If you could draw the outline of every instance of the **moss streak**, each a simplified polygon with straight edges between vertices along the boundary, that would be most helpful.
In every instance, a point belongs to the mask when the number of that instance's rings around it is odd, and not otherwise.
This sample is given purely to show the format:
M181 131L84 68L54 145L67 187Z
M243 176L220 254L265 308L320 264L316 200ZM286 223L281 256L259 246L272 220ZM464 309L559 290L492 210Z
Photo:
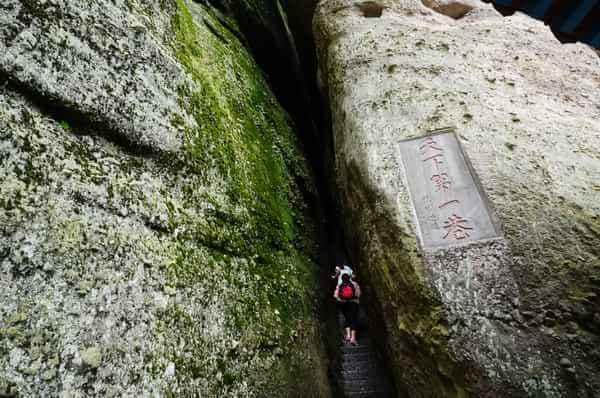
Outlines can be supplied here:
M178 242L169 268L170 282L180 290L205 288L206 292L194 308L184 304L171 306L163 318L162 332L178 335L170 340L187 342L183 353L174 346L167 354L176 365L179 387L172 390L174 395L194 391L188 381L208 378L212 381L205 391L212 394L254 394L269 391L270 396L287 396L295 381L294 372L312 373L315 366L314 348L299 348L293 344L293 339L305 333L304 339L314 339L313 288L316 283L316 268L306 252L311 249L310 230L295 180L310 180L305 166L300 157L288 116L277 104L248 52L226 28L205 9L177 0L177 11L172 21L174 33L173 51L191 79L180 86L180 101L191 118L191 122L180 119L173 120L174 125L185 129L185 164L190 174L198 176L195 186L188 186L182 204L170 206L170 229L179 231ZM218 186L223 191L207 190L207 186ZM217 317L208 322L195 317ZM242 383L249 385L244 393L239 389ZM216 325L213 331L204 329L209 324ZM291 366L287 361L301 365Z

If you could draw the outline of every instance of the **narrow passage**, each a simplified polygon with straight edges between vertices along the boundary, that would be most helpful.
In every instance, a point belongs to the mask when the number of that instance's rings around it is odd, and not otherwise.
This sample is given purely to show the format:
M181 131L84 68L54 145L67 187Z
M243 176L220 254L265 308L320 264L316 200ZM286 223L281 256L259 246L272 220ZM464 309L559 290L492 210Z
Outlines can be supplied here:
M254 56L268 78L270 85L282 106L287 110L297 126L298 136L313 171L318 194L307 193L306 199L315 213L315 218L322 221L319 226L320 257L319 261L322 268L321 292L323 298L322 317L326 322L326 343L330 364L329 375L334 397L397 397L383 358L377 350L378 342L369 336L369 329L374 327L367 314L365 302L361 303L358 334L358 347L346 346L342 344L343 329L332 294L334 285L329 277L337 262L348 258L343 236L339 228L341 212L335 184L335 173L330 111L327 96L322 93L318 85L316 52L311 20L318 0L281 1L288 15L281 14L281 21L268 24L243 15L241 27ZM369 289L361 286L365 292L363 299L369 301ZM353 270L358 271L357 264L353 264Z
M358 346L345 345L340 347L337 357L334 363L334 378L337 385L337 389L341 396L350 398L383 397L395 397L392 386L381 360L369 335L368 330L360 329L359 331Z
M329 315L332 319L328 324L331 329L329 335L331 340L330 345L331 365L330 372L331 382L335 397L352 398L388 398L397 396L389 372L385 366L385 362L377 348L377 342L368 329L374 327L368 316L366 303L370 289L362 284L357 265L352 264L353 271L358 275L356 279L361 287L362 294L359 312L359 326L357 332L358 345L354 346L343 343L344 329L344 317L337 309L332 294L336 283L328 277L327 286L328 291L325 296L328 301ZM340 248L343 241L342 234L337 234L337 243L329 242L328 269L330 275L336 264L341 264L346 256L342 254L344 250Z

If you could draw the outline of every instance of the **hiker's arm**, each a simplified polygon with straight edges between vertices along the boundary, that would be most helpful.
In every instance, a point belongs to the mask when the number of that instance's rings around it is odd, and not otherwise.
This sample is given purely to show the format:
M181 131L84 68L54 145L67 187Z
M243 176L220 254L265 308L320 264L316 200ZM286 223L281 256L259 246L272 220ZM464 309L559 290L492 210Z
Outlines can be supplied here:
M335 273L330 277L333 279L337 278L339 276L340 272L341 271L339 267L336 266L335 271Z
M337 287L334 289L334 293L333 296L335 299L339 299L338 292L339 289Z
M360 287L358 283L354 282L355 286L355 291L357 299L358 298L361 296L361 291Z

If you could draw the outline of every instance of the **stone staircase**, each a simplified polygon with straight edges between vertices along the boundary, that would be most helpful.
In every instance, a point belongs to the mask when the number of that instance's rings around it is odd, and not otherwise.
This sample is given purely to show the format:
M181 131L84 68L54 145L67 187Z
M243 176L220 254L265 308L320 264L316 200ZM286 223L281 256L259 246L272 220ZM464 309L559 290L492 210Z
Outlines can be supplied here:
M339 396L346 398L389 398L395 396L392 385L372 342L363 330L359 336L359 346L343 345L339 350L334 371L335 379L337 382Z

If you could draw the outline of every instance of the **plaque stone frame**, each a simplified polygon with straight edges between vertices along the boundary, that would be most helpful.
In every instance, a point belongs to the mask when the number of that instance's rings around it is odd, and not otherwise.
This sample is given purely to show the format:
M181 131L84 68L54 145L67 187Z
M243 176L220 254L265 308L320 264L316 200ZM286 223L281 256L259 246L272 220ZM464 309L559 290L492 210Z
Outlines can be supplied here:
M500 238L501 234L497 219L478 178L454 130L449 128L430 132L425 135L400 141L400 153L416 220L419 238L423 247L433 249L461 245L489 239Z

